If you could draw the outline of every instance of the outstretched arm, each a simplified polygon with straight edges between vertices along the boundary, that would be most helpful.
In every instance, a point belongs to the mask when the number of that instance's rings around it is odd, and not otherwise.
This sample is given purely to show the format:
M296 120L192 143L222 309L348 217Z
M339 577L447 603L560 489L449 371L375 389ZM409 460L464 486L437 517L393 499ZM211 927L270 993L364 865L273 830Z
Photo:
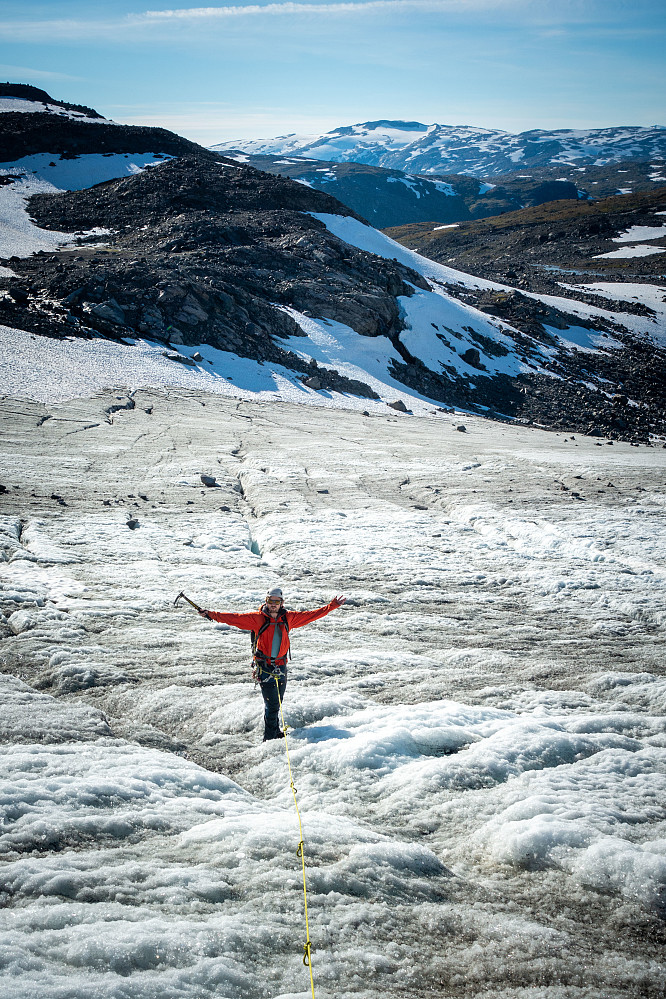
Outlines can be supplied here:
M345 597L341 595L335 597L325 606L309 611L295 611L287 613L288 621L290 629L301 627L324 616L343 605L346 601Z
M228 624L245 631L255 631L260 628L263 620L263 615L256 613L233 613L217 612L203 609L198 612L204 617L215 622Z

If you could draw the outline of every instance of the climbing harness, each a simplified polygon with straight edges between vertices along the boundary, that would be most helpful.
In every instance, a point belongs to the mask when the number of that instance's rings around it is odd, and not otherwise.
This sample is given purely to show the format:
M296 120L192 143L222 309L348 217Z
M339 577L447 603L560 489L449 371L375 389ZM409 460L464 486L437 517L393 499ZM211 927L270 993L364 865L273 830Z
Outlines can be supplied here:
M272 623L283 626L289 639L289 625L286 608L282 607L274 620L260 609L264 615L265 619L257 632L250 632L250 636L252 651L252 676L256 683L260 683L263 676L272 676L271 667L277 667L282 668L286 666L287 656L291 661L291 651L289 645L286 655L273 659L267 656L258 649L259 639Z

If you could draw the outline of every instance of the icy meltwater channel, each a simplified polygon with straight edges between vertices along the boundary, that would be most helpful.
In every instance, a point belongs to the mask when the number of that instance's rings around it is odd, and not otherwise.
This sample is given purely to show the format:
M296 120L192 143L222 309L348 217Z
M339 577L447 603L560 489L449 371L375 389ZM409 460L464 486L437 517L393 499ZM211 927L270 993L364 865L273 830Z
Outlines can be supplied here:
M598 442L465 418L465 434L447 417L371 416L175 391L114 392L51 406L6 399L0 404L1 684L1 999L308 999L298 835L282 743L261 743L262 700L250 681L248 636L172 606L181 588L205 607L255 608L267 587L280 583L291 607L315 607L344 591L347 605L293 635L294 656L284 705L304 830L315 991L323 999L443 996L518 999L604 999L663 996L666 865L666 680L664 667L666 450ZM204 488L201 473L216 476L217 486Z

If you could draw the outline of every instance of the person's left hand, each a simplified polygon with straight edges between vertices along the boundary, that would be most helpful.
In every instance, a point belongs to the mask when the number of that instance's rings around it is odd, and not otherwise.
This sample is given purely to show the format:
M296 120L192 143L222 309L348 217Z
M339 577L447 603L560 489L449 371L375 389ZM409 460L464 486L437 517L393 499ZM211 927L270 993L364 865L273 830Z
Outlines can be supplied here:
M341 595L339 596L335 596L331 601L331 605L333 609L335 609L341 606L346 603L346 597Z

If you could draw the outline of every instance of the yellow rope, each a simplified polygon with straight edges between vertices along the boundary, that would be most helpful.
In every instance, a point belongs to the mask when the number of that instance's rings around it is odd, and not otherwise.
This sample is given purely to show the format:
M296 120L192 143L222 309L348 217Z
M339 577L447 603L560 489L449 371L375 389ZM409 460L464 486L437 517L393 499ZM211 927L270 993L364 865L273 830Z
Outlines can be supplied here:
M298 806L289 753L287 737L277 675L275 677L282 727L285 743L291 788L299 824L300 839L297 850L297 856L301 859L303 882L304 905L306 936L306 942L304 946L303 964L309 968L312 999L315 999L315 995L311 959L311 946L309 928L305 866L303 833L300 812Z

